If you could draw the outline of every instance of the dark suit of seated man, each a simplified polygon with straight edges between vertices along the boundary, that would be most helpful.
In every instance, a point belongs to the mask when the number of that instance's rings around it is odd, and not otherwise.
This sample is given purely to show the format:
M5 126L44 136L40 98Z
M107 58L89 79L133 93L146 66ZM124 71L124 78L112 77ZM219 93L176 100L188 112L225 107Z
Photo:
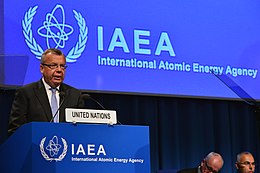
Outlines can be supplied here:
M200 166L199 166L195 168L191 168L185 169L178 171L178 173L218 173L223 166L224 162L222 156L220 154L213 152L211 152L201 161Z
M10 135L15 132L15 130L25 123L34 122L48 122L52 121L57 122L65 122L65 108L77 108L84 107L84 102L81 97L81 92L78 90L68 85L63 83L64 78L66 69L66 59L64 54L60 50L56 49L47 49L42 55L41 59L40 68L40 72L42 73L42 77L39 81L26 85L22 87L17 90L15 96L12 106L10 114L10 118L9 122L8 133ZM61 102L62 104L59 110L58 109ZM54 107L52 103L56 103ZM56 114L55 118L53 116Z

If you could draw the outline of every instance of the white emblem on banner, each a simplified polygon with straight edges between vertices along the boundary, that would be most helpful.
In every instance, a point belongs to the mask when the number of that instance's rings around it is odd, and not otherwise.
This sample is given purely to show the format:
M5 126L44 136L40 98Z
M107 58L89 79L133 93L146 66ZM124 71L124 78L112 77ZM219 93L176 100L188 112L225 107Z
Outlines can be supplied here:
M38 34L42 37L46 39L46 43L48 48L54 47L57 48L65 48L65 42L69 40L69 37L74 31L73 27L65 23L65 14L63 6L58 4L54 8L51 13L47 13L45 21L43 21L43 25L38 28ZM37 43L33 35L32 26L32 22L37 11L38 6L28 8L30 9L25 13L24 19L22 21L23 34L25 38L25 41L31 52L35 55L37 59L41 59L41 54L42 56L43 51L42 47ZM77 22L79 29L79 33L78 40L75 46L72 48L70 50L66 56L66 62L76 62L81 55L85 49L88 36L87 37L88 32L88 28L86 24L85 20L80 13L73 9L74 16ZM55 13L61 12L61 20L56 19Z
M45 160L50 161L60 161L66 156L67 152L68 145L67 144L66 140L63 138L61 138L62 144L63 145L59 144L58 138L59 137L55 136L50 140L49 141L47 147L45 144L46 137L43 138L40 143L40 149L41 153ZM63 150L61 154L58 154L61 152L59 152L62 147L63 147ZM47 154L46 152L47 149Z

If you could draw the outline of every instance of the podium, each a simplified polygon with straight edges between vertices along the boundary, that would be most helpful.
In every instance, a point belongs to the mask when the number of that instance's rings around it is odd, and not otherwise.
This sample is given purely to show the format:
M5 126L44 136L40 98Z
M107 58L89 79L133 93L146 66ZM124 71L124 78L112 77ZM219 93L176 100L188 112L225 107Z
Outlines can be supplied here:
M22 126L4 143L0 147L0 169L2 173L89 173L150 173L150 157L149 134L149 127L145 126L112 125L88 124L53 123L41 122L33 122Z

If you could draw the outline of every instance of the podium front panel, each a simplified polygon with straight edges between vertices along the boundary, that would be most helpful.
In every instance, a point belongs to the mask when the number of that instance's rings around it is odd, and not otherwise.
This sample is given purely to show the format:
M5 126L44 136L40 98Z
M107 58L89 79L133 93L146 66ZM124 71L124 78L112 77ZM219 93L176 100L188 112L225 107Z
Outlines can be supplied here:
M0 147L1 163L8 171L8 173L16 172L51 173L72 173L70 172L81 173L85 172L94 173L150 173L150 163L149 130L148 126L139 126L117 125L112 126L108 125L90 124L82 124L54 123L38 123L36 122L27 124L19 128L16 133L12 136ZM3 160L15 158L19 155L19 158L11 164Z

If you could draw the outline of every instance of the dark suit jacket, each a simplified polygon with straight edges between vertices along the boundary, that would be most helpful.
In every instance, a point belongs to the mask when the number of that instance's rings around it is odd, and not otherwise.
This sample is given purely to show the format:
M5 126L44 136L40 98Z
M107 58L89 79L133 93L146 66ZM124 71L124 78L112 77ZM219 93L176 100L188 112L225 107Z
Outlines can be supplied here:
M178 173L198 173L198 168L187 168L189 169L184 169L177 172Z
M52 114L50 105L46 91L42 80L29 84L22 87L17 90L15 96L11 110L9 123L8 134L11 135L17 128L26 123L38 121L36 122L50 122L52 118ZM59 122L65 122L65 108L84 108L84 102L81 97L81 92L78 90L66 84L60 84L60 91L63 91L65 93L64 100L59 112Z

